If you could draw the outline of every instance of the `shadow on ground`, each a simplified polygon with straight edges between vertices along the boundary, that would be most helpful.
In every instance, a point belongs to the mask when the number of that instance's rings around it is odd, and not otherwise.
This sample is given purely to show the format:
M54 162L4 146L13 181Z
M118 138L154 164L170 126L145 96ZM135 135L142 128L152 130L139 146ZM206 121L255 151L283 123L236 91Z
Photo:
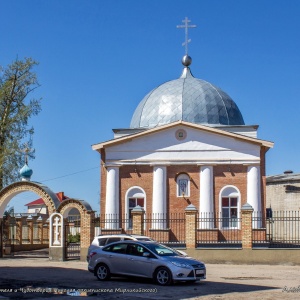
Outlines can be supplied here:
M69 298L68 294L73 293L73 296L86 296L104 299L181 299L191 299L203 296L212 295L221 295L235 293L240 293L259 292L267 290L279 289L271 286L247 284L250 280L245 279L242 283L214 282L207 280L195 283L177 283L173 285L164 287L154 284L152 280L148 279L132 278L113 278L109 281L103 282L98 281L94 275L88 271L74 268L48 267L26 267L22 266L22 260L20 258L18 267L1 267L1 260L0 263L0 297L7 297L10 299L25 299L59 297L64 295L64 299Z

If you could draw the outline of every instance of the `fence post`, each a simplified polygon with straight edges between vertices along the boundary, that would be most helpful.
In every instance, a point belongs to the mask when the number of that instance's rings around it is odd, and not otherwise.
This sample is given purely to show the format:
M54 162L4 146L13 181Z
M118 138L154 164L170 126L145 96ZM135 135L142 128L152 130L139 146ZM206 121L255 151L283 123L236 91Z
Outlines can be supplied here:
M247 203L243 205L241 209L242 221L242 248L245 249L252 249L252 215L254 210L252 206L249 204Z
M41 216L40 215L36 221L38 225L38 234L37 232L38 239L41 245L42 243L43 245L43 220Z
M20 245L22 245L22 216L19 214L18 213L15 217L16 221L16 240L19 242L16 242Z
M195 206L191 204L187 206L185 210L186 228L186 247L189 248L195 248L196 246L196 231L197 227L196 223L197 219L197 214L198 212Z
M145 211L144 210L141 206L137 205L137 206L133 208L131 212L133 221L133 227L132 225L133 230L133 234L143 235L144 233L144 215Z
M87 256L88 250L89 247L93 240L94 236L94 232L95 232L93 220L95 217L94 211L88 212L89 211L85 211L81 213L80 226L80 260L85 261Z
M33 219L31 215L30 214L26 220L28 225L28 236L29 242L32 246L33 242Z

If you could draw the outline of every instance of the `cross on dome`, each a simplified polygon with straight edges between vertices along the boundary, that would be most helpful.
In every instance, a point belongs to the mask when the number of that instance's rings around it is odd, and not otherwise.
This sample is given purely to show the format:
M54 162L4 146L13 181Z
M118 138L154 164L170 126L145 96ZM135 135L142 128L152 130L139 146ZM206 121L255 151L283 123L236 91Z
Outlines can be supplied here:
M23 152L25 156L25 164L29 165L28 164L28 160L29 152L30 154L33 150L34 149L30 149L27 143L25 143L25 148L20 151Z
M197 26L195 25L189 25L189 22L191 22L191 20L188 20L188 17L185 17L185 19L181 21L185 24L183 25L177 25L177 28L185 28L185 42L181 44L183 45L181 46L185 46L185 54L188 55L188 43L191 42L191 39L188 39L188 28L194 28Z

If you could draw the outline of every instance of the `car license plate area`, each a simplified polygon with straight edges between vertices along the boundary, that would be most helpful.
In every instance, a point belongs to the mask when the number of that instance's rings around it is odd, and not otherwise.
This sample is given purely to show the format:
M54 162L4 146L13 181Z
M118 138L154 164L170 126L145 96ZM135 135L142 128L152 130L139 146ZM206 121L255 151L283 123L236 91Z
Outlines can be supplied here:
M200 277L204 275L204 270L202 270L196 269L195 272L197 277Z

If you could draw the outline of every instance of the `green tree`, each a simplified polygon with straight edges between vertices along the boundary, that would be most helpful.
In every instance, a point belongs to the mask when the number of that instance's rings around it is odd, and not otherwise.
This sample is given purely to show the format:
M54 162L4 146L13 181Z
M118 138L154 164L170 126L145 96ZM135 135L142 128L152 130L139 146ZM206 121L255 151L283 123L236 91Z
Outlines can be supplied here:
M28 100L28 95L34 91L39 85L36 74L32 70L38 63L29 57L23 60L17 60L5 68L0 67L0 190L7 185L18 179L20 169L24 163L24 150L32 148L32 136L34 132L34 128L29 126L28 122L31 117L38 114L41 109L40 103L41 99L32 99ZM30 151L27 155L31 158L34 158L34 151Z

